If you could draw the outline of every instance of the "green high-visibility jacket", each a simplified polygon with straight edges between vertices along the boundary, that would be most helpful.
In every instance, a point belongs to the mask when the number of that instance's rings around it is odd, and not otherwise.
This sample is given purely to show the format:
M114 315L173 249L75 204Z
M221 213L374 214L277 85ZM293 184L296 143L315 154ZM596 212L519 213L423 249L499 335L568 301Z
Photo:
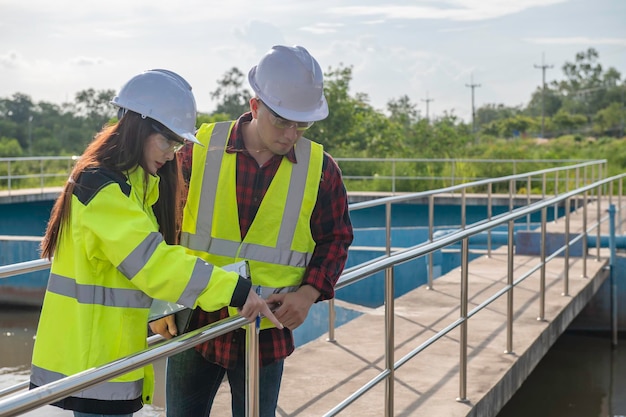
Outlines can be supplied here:
M100 168L88 169L78 179L72 196L69 222L63 226L54 256L34 347L31 374L31 387L37 387L85 370L102 365L146 348L148 312L153 298L174 302L193 308L197 306L211 312L228 305L242 306L251 284L233 272L227 272L187 253L182 246L169 245L164 241L151 206L157 201L159 177L149 176L147 188L144 184L144 170L138 167L125 176ZM55 404L64 408L90 413L117 414L134 412L152 400L153 384L152 365L133 371L75 394Z

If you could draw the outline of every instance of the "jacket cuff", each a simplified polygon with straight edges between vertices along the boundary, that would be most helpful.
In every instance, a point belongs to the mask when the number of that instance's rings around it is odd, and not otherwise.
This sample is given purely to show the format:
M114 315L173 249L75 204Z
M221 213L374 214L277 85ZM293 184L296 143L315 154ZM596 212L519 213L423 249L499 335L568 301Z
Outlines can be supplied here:
M231 301L229 305L231 307L241 308L245 303L247 299L249 292L252 286L250 279L242 278L244 277L239 276L239 279L232 296Z

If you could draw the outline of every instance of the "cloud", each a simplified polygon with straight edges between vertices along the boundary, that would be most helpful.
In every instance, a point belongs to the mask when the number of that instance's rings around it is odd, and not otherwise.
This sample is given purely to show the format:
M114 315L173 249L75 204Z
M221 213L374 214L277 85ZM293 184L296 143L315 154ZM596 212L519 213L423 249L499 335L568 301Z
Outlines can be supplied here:
M319 34L323 34L336 33L338 28L345 26L342 24L318 23L315 24L310 26L300 28L302 30L310 33Z
M258 51L266 52L271 45L285 43L284 35L279 27L275 24L259 20L251 20L241 27L237 27L232 31L238 39L244 41L246 44L251 45Z
M14 51L9 51L8 53L0 56L0 67L7 69L17 69L23 65L23 61L19 55Z
M521 12L534 7L543 7L564 2L569 0L524 0L512 1L490 0L449 0L436 3L428 1L422 2L426 5L406 5L392 4L381 6L355 6L333 7L328 10L330 14L341 16L347 15L369 17L376 17L390 19L424 19L428 20L433 19L459 21L476 21L497 18Z
M105 63L105 59L98 57L87 57L82 56L71 59L69 62L72 66L77 66L81 67L101 65Z
M583 44L588 45L613 45L626 46L626 38L601 38L579 37L547 37L543 38L525 38L524 40L528 42L537 44L560 45L579 45Z

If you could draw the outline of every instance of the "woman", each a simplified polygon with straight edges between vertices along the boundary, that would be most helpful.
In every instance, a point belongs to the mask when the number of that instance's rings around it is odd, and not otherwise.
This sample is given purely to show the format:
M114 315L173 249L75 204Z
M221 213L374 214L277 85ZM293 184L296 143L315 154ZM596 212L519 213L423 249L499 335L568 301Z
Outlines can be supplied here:
M153 298L213 311L228 305L240 308L241 315L251 320L261 313L280 326L265 303L251 288L250 281L211 265L187 253L177 242L181 184L176 154L186 140L194 142L196 107L190 85L176 73L164 70L151 70L137 75L125 84L111 103L119 107L119 121L99 132L79 160L54 206L42 244L42 256L53 260L34 348L31 375L31 388L35 388L87 369L96 367L146 348L148 311ZM150 365L80 392L53 404L74 411L75 416L130 415L152 400L153 372Z

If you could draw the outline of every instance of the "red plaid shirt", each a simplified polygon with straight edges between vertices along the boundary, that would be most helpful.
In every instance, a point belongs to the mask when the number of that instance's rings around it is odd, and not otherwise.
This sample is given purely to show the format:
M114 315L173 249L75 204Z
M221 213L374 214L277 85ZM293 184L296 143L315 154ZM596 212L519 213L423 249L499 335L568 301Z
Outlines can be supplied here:
M335 161L325 152L323 161L322 176L317 200L310 223L313 238L316 244L311 260L305 272L302 285L311 285L321 293L318 301L334 298L334 287L344 267L349 247L353 239L352 225L349 216L347 194L342 179L340 170ZM276 155L261 167L245 149L241 126L251 121L251 113L246 113L238 119L227 146L226 153L237 153L237 175L236 179L239 221L243 240L255 216L261 202L284 156ZM218 337L196 347L207 360L226 368L233 368L239 359L244 359L245 339L245 329L240 329ZM281 329L271 328L260 332L259 348L261 365L266 365L285 358L294 351L294 342L292 333L288 328ZM228 310L225 308L215 312L206 312L196 308L190 326L191 330L228 317ZM183 174L187 182L190 177L192 158L192 146L188 145L178 154L182 159ZM293 163L297 163L293 149L285 156Z

